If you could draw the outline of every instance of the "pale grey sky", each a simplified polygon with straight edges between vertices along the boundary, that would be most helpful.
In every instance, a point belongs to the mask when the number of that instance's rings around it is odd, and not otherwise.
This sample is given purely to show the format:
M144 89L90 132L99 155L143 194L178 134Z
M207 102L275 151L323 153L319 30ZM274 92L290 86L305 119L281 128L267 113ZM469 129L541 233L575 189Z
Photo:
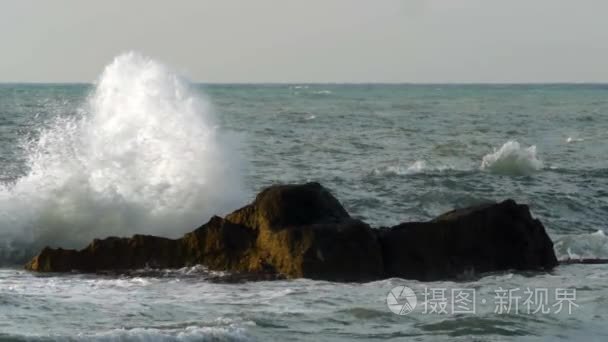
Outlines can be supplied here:
M241 0L175 0L171 1L153 0L0 0L0 82L92 82L114 56L126 51L135 50L165 62L197 81L208 82L542 82L608 82L608 0Z

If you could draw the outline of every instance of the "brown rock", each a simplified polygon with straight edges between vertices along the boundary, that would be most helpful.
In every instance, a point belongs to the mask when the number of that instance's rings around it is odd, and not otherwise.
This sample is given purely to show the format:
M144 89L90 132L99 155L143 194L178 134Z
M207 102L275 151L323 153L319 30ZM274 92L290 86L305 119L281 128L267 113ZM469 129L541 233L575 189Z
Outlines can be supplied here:
M370 227L361 221L352 219L336 198L318 183L309 183L301 185L284 185L267 188L258 195L253 203L228 215L225 220L252 228L257 235L255 252L251 256L250 271L256 272L262 270L270 269L289 277L303 277L317 279L340 280L344 281L378 279L382 274L382 262L380 250L376 235Z
M159 268L173 268L201 264L211 269L258 275L276 275L294 278L301 277L340 281L362 281L390 277L399 277L429 280L455 277L468 271L481 272L511 269L526 270L549 269L557 264L551 242L540 222L532 218L527 207L511 201L451 211L430 222L405 223L392 228L372 229L364 222L351 218L336 198L317 182L298 185L282 185L269 187L260 193L252 203L222 218L214 217L206 224L176 240L150 236L138 235L131 238L109 238L95 241L81 251L46 248L25 266L28 270L47 272L123 270L148 267Z
M185 265L191 265L202 264L212 269L219 270L243 272L248 272L254 269L249 265L252 254L255 254L255 243L257 235L256 231L248 227L241 225L232 223L220 217L214 216L209 222L195 230L185 235L180 241L180 248L184 251L185 259Z
M42 252L26 265L26 269L45 272L65 272L75 270L85 272L93 272L101 270L122 270L149 267L154 268L170 268L179 267L184 264L185 256L182 249L178 248L180 240L175 240L159 237L143 235L136 235L131 238L123 238L111 237L104 239L96 239L85 248L79 251L70 250L45 248Z

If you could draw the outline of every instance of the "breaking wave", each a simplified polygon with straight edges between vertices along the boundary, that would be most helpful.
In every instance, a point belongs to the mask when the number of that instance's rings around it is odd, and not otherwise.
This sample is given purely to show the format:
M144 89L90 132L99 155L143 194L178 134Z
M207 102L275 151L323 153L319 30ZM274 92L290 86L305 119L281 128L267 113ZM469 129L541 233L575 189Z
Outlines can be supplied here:
M543 162L537 156L536 146L531 146L527 148L521 147L517 141L509 141L502 145L500 149L496 150L492 153L485 155L482 160L481 169L497 174L518 176L521 175L529 175L535 173L543 168Z
M608 239L603 230L599 230L593 233L577 235L568 235L557 238L554 244L555 253L558 259L563 260L563 259L598 258L608 258Z
M214 214L222 214L243 203L242 164L235 145L235 137L219 129L209 103L193 90L189 82L158 62L136 53L128 53L118 57L105 68L88 100L79 110L78 115L60 115L47 127L40 130L38 139L27 144L27 159L28 173L13 184L0 186L0 261L21 260L43 245L60 245L64 247L81 247L93 238L113 235L126 236L136 233L146 233L174 237L192 229Z

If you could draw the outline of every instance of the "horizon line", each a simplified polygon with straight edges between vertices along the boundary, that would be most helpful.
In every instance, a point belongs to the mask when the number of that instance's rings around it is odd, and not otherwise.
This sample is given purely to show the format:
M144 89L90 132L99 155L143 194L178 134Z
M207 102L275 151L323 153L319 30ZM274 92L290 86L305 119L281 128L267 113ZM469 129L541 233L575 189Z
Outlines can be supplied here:
M190 83L198 85L432 85L521 85L608 85L608 81L551 81L517 82L505 82L501 81L493 82L454 82L450 81L440 82L354 82L293 82L289 81L273 82L217 82L195 81L190 81ZM63 81L0 81L0 85L93 85L97 82Z

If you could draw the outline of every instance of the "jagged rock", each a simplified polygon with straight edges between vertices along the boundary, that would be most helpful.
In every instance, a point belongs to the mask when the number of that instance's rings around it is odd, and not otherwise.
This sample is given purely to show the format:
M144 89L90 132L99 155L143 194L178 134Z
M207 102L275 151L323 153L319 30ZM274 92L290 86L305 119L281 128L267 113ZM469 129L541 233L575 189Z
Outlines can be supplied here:
M430 280L454 277L471 270L479 272L513 269L526 270L549 269L557 264L551 242L540 222L532 218L527 207L511 201L451 211L430 222L405 223L392 228L372 229L364 222L351 218L336 198L317 182L298 185L277 185L263 190L252 203L222 218L214 217L206 224L176 240L136 234L133 238L109 238L95 241L81 251L46 248L26 265L28 270L45 272L125 270L148 267L161 268L173 268L201 264L211 269L258 275L283 276L293 278L301 277L340 281L361 281L392 277L400 277Z
M352 219L336 198L318 183L309 183L302 185L284 185L267 188L258 195L253 203L226 216L226 220L252 228L257 233L256 247L250 256L252 260L249 271L272 270L290 277L301 277L334 280L367 280L381 277L383 268L380 247L375 233L368 225L359 220ZM255 260L260 260L256 265Z

